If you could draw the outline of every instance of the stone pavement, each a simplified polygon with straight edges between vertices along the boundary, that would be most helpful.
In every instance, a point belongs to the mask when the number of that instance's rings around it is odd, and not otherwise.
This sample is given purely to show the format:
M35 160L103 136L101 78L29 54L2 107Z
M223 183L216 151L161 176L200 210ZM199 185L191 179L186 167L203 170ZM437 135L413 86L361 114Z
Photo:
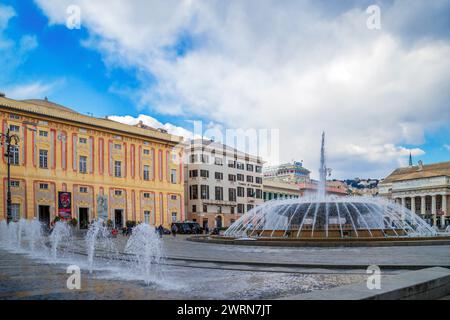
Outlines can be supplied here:
M151 282L148 286L141 278L139 274L128 265L114 267L110 265L96 268L92 274L85 269L82 264L86 257L74 257L74 260L65 260L58 263L33 259L24 254L13 253L0 249L0 299L142 299L270 299L343 285L366 280L366 275L330 274L298 274L243 271L234 271L219 269L206 269L202 270L194 268L163 266L162 272L164 277ZM81 266L81 290L67 290L66 282L69 276L66 272L67 265L77 264Z
M349 269L366 267L373 264L389 269L417 269L436 266L450 267L450 246L443 245L437 246L412 246L390 247L360 247L346 248L342 247L326 248L297 248L270 247L252 246L238 246L186 241L187 236L179 235L175 238L166 234L163 238L166 256L171 259L178 259L192 261L245 264L304 267ZM119 236L116 240L120 250L124 248L127 238ZM78 246L82 247L84 243L80 242Z

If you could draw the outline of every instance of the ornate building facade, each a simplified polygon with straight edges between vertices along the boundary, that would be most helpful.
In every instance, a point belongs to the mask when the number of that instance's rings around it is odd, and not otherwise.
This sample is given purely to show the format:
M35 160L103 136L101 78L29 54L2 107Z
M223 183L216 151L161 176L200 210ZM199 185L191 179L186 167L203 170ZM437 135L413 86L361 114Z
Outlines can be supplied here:
M426 165L419 161L417 166L411 165L407 167L397 169L394 171L379 184L379 195L383 196L403 205L423 218L433 225L443 228L450 225L450 213L449 209L450 199L450 162L439 163Z
M85 228L89 222L98 217L111 220L116 227L124 226L127 221L141 221L168 227L172 221L184 220L183 168L181 164L183 149L180 144L182 139L154 129L127 125L108 120L82 115L68 108L43 100L31 100L19 101L0 97L0 109L1 129L3 133L9 132L19 137L18 145L12 147L11 158L11 171L12 215L14 219L25 218L37 218L46 223L50 222L58 215L77 219L80 228ZM3 180L0 201L0 220L7 217L6 203L7 171L6 159L3 155L0 165L0 174Z

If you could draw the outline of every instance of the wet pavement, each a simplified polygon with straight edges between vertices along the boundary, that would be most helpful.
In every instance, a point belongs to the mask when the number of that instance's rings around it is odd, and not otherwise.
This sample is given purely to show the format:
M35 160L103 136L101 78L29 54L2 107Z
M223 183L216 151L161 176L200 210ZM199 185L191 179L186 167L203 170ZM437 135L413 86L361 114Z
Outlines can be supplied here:
M52 263L47 260L31 257L27 254L13 253L0 249L0 299L270 299L358 282L365 281L367 275L361 274L307 274L276 272L243 271L189 267L163 266L163 279L157 279L148 285L130 270L119 265L109 265L104 268L96 268L93 273L89 273L83 264L79 262L81 269L81 290L68 290L66 283L69 276L66 272L66 267L78 261L83 261L84 257L73 256L65 258L59 263Z
M342 265L368 266L375 264L381 266L385 265L402 267L415 266L427 267L437 266L450 267L450 245L421 246L377 247L367 247L349 248L341 247L325 248L321 247L295 248L226 245L186 241L187 236L178 236L174 238L167 234L164 238L164 249L167 257L179 259L218 262L223 261L234 262L267 263L307 265L329 265L330 267ZM117 236L116 243L120 251L122 252L128 238L121 236ZM83 239L78 239L78 247L84 247Z

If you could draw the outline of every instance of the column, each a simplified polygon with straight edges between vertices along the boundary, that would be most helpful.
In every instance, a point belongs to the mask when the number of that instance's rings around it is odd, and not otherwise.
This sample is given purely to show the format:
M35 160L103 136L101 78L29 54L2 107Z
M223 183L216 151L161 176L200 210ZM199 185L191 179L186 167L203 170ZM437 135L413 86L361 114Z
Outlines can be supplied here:
M411 210L415 215L416 211L415 198L413 195L411 198Z
M433 226L436 226L437 215L436 206L436 195L433 195L432 198L432 206L431 211L433 218Z
M422 218L425 216L426 212L426 196L421 196L421 212Z
M441 209L444 213L441 217L441 226L444 227L445 227L445 217L448 216L447 207L447 195L442 195L442 200Z

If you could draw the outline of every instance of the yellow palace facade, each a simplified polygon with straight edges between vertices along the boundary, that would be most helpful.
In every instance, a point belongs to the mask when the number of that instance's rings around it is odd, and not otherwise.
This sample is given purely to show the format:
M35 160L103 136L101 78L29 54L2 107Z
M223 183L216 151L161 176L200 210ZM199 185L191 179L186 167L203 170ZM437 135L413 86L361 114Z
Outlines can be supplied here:
M11 146L11 211L13 219L25 218L29 219L36 218L43 222L48 223L58 215L67 219L76 218L79 228L86 228L89 222L99 217L110 220L117 227L125 226L127 221L146 222L153 225L170 226L171 221L184 221L183 203L182 138L143 125L133 126L119 123L109 120L82 115L68 108L43 100L29 100L19 101L0 96L0 116L2 133L6 134L8 130L20 138L17 146ZM7 158L3 155L0 164L1 189L0 204L0 219L7 219ZM1 153L5 154L4 144Z

